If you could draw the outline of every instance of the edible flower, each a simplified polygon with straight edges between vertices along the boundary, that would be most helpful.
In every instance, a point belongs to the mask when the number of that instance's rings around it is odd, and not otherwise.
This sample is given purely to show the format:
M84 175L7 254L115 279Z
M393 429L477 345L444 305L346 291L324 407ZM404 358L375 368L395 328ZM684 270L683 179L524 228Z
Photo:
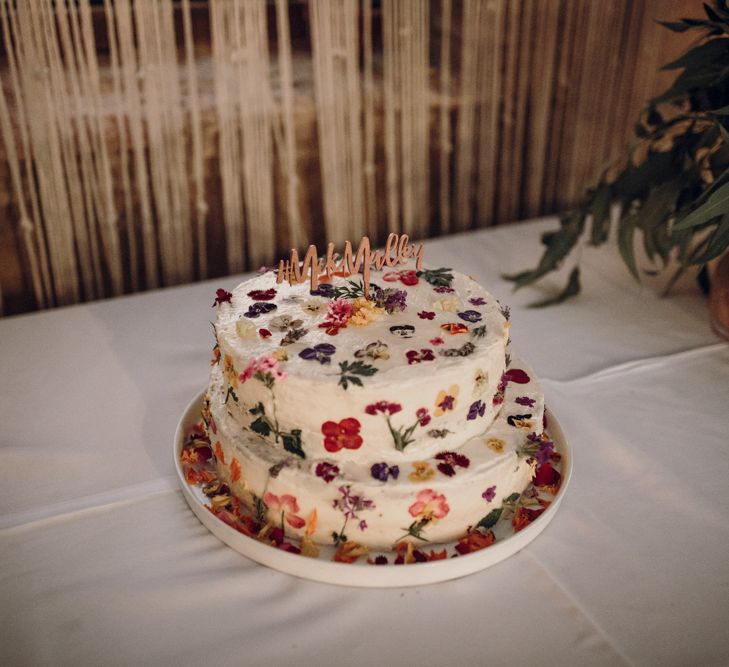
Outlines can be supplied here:
M219 305L226 302L231 303L232 299L232 293L219 287L216 291L216 296L212 307Z
M468 468L470 464L470 460L464 455L459 453L446 451L438 453L435 458L440 461L437 466L438 470L447 476L451 477L456 474L455 468L458 467Z
M358 449L363 444L363 439L359 434L361 426L360 422L354 418L350 417L339 421L340 422L328 421L324 422L321 427L321 431L324 436L324 446L326 450L333 453L339 451L344 448L349 449Z
M372 301L363 297L358 297L352 304L351 314L348 323L359 328L366 326L371 322L377 319L384 312L384 308L378 306Z
M299 508L296 498L292 495L286 494L279 496L267 491L262 499L270 511L275 512L281 511L284 520L295 529L301 529L306 523L303 517L298 516Z
M407 509L412 517L420 517L430 522L443 518L449 513L450 509L445 496L431 489L424 489L417 494L416 501Z
M268 301L273 299L276 294L276 290L272 288L265 290L253 290L248 292L247 295L248 296L255 301Z
M446 411L453 410L456 404L456 399L458 395L459 391L458 385L452 385L447 391L441 390L438 394L435 401L435 407L434 416L438 417L443 415Z
M299 352L299 357L306 360L315 360L323 365L330 364L332 355L336 352L336 346L326 343L316 344L313 348L306 348Z

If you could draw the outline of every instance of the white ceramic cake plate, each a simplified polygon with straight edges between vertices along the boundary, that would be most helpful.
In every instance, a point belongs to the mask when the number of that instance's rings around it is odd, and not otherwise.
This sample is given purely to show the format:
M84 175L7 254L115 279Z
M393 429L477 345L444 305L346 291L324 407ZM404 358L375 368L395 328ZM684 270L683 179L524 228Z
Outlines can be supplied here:
M507 529L507 533L497 534L497 541L488 548L451 558L406 564L373 565L364 558L350 564L331 561L332 548L322 548L320 557L316 558L290 553L242 534L215 516L206 506L209 500L198 487L187 484L180 462L180 457L186 435L194 425L200 423L203 391L188 404L177 426L174 441L174 460L183 494L192 510L205 527L224 543L246 557L269 567L298 577L331 584L364 587L399 587L429 584L462 577L490 567L523 549L543 531L554 517L561 503L572 474L572 453L563 431L553 413L548 410L548 433L562 457L561 464L562 479L559 491L545 511L531 523L518 532ZM438 551L446 546L451 554L455 542L449 545L428 544L426 549ZM388 561L395 559L390 553ZM511 523L502 521L508 528Z

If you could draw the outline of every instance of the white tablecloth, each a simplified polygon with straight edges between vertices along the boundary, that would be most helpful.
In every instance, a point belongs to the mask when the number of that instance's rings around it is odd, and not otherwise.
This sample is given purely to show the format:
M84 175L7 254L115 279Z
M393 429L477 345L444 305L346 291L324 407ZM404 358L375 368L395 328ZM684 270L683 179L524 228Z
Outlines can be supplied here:
M259 566L223 545L200 524L185 503L174 477L171 442L176 422L186 404L205 384L212 339L209 321L215 287L233 287L241 276L0 321L0 563L0 664L99 665L501 665L729 664L729 347L710 332L704 300L690 284L670 299L659 299L654 288L633 282L614 251L586 251L583 257L584 293L575 301L543 311L523 307L541 294L532 289L513 294L499 273L524 268L537 259L539 231L554 225L553 220L460 235L428 243L426 263L451 266L470 274L512 307L513 343L544 381L547 402L563 424L576 456L573 480L557 516L538 539L510 559L470 577L427 587L383 590L352 589L307 582Z

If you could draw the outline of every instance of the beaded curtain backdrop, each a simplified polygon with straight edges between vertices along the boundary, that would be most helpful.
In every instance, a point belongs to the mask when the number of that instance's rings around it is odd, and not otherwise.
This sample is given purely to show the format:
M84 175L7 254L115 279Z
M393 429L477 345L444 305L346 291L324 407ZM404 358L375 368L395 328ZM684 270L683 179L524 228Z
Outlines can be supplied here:
M368 236L376 246L392 231L419 239L563 210L573 204L604 163L624 146L638 109L669 80L657 67L685 48L691 36L671 34L654 21L690 14L696 4L687 0L618 0L609 3L574 0L380 0L211 0L207 2L187 0L0 0L0 305L6 314L88 300L257 268L290 250Z

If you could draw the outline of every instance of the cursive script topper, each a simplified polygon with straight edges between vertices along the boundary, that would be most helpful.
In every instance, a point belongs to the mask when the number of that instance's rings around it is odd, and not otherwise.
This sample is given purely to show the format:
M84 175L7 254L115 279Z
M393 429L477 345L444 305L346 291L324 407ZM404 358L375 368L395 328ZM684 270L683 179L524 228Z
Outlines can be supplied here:
M312 290L316 290L319 282L328 282L333 275L347 276L361 272L363 278L364 294L369 299L369 282L371 269L381 270L383 266L392 267L404 264L411 258L415 257L417 270L421 269L425 247L423 243L418 244L410 243L408 235L399 235L392 232L387 239L384 250L372 251L368 236L363 236L355 254L350 241L346 241L341 259L335 255L334 244L330 242L327 246L326 256L320 258L316 245L310 245L301 261L297 249L292 249L288 260L279 260L277 275L277 283L288 281L291 285L304 282L308 278Z

